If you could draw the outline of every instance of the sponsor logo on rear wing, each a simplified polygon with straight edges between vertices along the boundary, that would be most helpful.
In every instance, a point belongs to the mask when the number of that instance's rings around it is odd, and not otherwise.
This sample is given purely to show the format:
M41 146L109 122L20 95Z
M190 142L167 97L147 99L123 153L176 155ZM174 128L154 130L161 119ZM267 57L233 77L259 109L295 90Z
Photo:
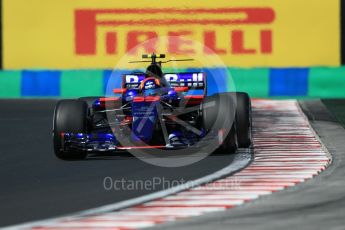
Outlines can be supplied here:
M202 72L188 72L186 73L168 73L164 74L164 79L165 77L166 81L170 83L171 87L187 87L190 89L204 89L206 84L205 81L205 74ZM139 86L141 81L145 78L145 74L144 73L141 73L137 74L127 74L123 75L123 88L131 89L132 88L138 88Z

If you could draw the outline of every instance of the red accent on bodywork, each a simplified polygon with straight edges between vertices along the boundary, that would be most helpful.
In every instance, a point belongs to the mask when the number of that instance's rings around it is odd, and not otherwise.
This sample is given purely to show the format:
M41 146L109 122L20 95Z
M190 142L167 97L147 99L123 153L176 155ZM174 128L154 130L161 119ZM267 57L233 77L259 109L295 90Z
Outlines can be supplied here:
M187 92L188 91L188 87L174 87L174 90L177 92Z
M204 97L203 95L187 95L184 97L186 100L186 104L189 105L197 105L201 103L203 101Z
M153 102L158 101L160 100L160 96L149 96L145 97L139 96L138 97L134 97L133 100L133 102Z
M146 102L150 102L159 101L160 100L160 96L149 96L145 97L145 99Z
M117 94L121 94L125 93L127 89L125 88L115 88L114 90L113 88L113 93Z
M117 97L108 97L104 98L99 98L99 101L102 102L108 102L117 101L121 98Z
M139 97L135 97L133 98L133 102L144 102L145 100L145 98L140 96Z
M103 98L99 98L100 106L101 108L105 109L107 105L108 109L109 108L117 107L120 103L121 101L119 97L105 97Z

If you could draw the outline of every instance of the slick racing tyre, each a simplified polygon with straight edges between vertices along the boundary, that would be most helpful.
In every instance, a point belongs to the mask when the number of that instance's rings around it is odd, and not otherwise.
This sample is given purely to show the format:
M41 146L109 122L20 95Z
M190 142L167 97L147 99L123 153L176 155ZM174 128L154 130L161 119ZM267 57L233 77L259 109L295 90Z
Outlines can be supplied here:
M65 160L70 160L83 159L86 157L87 153L83 151L69 151L63 150L62 141L62 137L61 133L87 133L87 122L88 106L86 102L81 100L62 100L57 103L55 108L53 122L53 140L55 155L59 158Z
M237 135L238 147L242 148L246 148L250 147L252 140L252 132L251 111L251 103L250 98L248 94L243 92L238 92L236 93L237 105L236 111Z
M220 94L215 94L211 96L205 98L205 99L201 106L202 114L202 120L203 126L207 133L212 133L216 136L215 140L209 144L214 144L219 145L214 152L217 153L232 153L236 152L237 148L236 125L235 114L236 116L236 93L222 93Z

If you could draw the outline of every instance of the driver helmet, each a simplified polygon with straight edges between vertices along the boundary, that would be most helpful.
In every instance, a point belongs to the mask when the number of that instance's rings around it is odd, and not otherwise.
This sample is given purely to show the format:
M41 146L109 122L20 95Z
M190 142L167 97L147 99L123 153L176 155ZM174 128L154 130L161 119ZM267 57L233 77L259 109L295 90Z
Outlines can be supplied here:
M151 64L146 68L145 78L141 83L139 87L142 90L154 89L162 87L161 86L161 80L163 77L163 73L160 66L157 64Z
M147 67L146 72L146 78L151 77L157 78L160 79L163 77L163 73L160 66L157 64L151 64Z
M144 79L140 84L139 89L142 90L151 90L156 89L161 87L161 83L160 83L159 79L158 79L154 77L148 77Z

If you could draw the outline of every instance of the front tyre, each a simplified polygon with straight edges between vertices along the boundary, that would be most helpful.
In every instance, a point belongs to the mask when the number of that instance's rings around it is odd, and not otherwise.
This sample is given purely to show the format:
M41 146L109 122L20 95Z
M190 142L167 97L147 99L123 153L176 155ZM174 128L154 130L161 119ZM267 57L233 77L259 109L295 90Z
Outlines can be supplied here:
M71 160L84 159L87 154L85 151L72 151L63 149L62 133L87 133L87 122L88 106L86 102L81 100L62 100L57 103L54 111L53 126L53 142L55 155L60 159L67 160Z
M235 118L236 114L236 93L221 93L219 94L215 94L206 98L202 104L201 108L202 116L202 120L203 126L207 133L211 133L216 137L214 141L209 143L209 145L216 145L217 147L214 152L217 153L232 153L236 152L238 144L237 143L236 128L237 126Z
M248 94L243 92L238 92L236 93L237 105L236 111L237 131L237 136L238 144L240 148L246 148L250 147L252 140L252 128L251 107L251 103L250 98Z

